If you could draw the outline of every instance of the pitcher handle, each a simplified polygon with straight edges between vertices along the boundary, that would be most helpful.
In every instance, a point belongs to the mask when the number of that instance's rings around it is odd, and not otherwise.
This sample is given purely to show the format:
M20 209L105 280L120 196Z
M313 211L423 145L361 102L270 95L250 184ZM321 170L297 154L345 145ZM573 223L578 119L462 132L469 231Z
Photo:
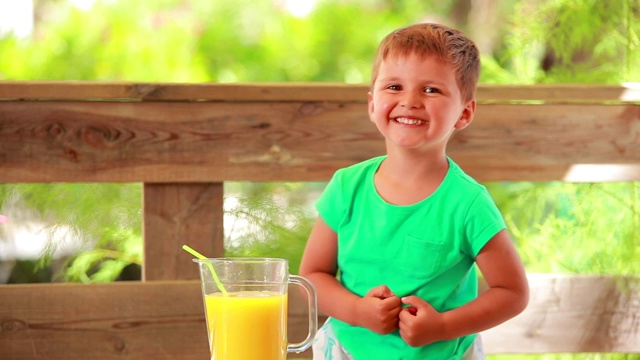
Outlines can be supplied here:
M308 336L302 342L290 344L287 345L287 352L301 352L306 350L311 346L317 331L317 302L315 289L309 280L301 276L293 275L289 275L289 283L298 285L304 288L307 294L308 301L309 325L309 329Z

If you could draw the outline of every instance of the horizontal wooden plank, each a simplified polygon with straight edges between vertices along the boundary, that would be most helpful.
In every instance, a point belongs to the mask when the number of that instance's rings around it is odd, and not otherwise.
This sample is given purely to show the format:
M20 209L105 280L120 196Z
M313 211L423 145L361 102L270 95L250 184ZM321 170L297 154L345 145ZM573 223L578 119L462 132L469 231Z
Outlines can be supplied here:
M522 314L505 323L482 334L485 347L489 353L582 353L592 352L615 353L640 353L640 277L582 276L539 275L529 275L531 293L529 306Z
M0 82L0 100L48 101L55 100L110 101L168 101L195 102L218 101L242 102L265 101L331 101L366 102L367 86L332 83L267 83L245 84L215 84L211 83L189 84L93 82L83 82L66 81L62 82Z
M0 102L0 167L4 170L0 175L0 182L121 182L210 182L234 180L265 181L298 181L327 179L337 167L349 165L383 151L383 142L366 116L365 104L319 103L102 103L77 102L58 103Z
M0 81L0 101L13 100L44 101L58 100L111 101L185 101L189 102L212 101L252 102L257 101L319 101L366 102L369 84L325 83L321 82L305 83L144 83L81 81ZM477 96L479 103L505 103L529 101L539 101L553 103L601 103L606 102L629 103L640 104L640 86L637 82L620 85L544 84L532 85L498 85L482 84L478 86Z
M7 102L0 103L0 182L147 182L151 183L247 181L327 181L336 169L384 153L384 141L368 118L365 103L323 102L206 102L202 103L162 102ZM640 105L558 105L488 104L479 107L475 121L470 127L456 134L449 147L449 153L466 171L481 181L519 180L524 181L599 181L640 180Z
M90 284L0 285L0 347L3 360L57 359L125 359L132 360L165 359L200 360L209 358L203 306L199 280L128 282L104 284ZM291 342L300 342L307 336L308 318L305 301L297 291L291 291L290 296L292 303L289 318L289 337ZM309 350L299 354L292 354L291 357L304 357L312 354Z
M449 155L460 164L471 175L482 181L566 181L587 182L640 180L640 106L630 105L611 106L601 105L483 105L477 109L476 119L468 128L455 134L448 147Z
M208 359L208 349L203 306L199 293L199 282L179 282L118 283L98 285L67 284L29 285L12 285L0 286L0 347L3 359L12 360L43 359L183 359Z
M86 285L80 284L12 285L0 286L0 346L4 359L95 359L206 359L208 350L202 302L198 280L138 282ZM567 276L530 274L531 296L530 306L519 316L493 329L482 334L487 353L627 352L640 352L640 278L621 278L598 276ZM304 299L294 291L290 291L289 341L301 341L306 335L308 324ZM310 351L289 357L310 357Z

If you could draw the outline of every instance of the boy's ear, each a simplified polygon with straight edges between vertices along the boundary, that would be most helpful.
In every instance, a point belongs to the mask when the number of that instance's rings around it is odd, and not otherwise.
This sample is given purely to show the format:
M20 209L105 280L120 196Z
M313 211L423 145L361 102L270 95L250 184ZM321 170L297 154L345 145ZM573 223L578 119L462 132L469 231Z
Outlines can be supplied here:
M372 93L370 90L368 93L368 112L370 120L373 121L372 115L374 112L373 94Z
M471 99L473 100L468 101L465 106L459 118L454 127L457 130L461 130L467 127L472 121L474 117L476 109L476 99Z

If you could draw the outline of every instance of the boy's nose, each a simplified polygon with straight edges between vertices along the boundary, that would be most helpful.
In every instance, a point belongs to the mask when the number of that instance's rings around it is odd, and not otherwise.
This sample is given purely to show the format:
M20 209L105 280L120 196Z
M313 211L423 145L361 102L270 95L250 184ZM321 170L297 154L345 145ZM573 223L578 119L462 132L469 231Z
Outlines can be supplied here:
M409 108L418 108L422 106L422 104L417 95L409 92L407 92L403 94L403 98L401 100L401 106Z

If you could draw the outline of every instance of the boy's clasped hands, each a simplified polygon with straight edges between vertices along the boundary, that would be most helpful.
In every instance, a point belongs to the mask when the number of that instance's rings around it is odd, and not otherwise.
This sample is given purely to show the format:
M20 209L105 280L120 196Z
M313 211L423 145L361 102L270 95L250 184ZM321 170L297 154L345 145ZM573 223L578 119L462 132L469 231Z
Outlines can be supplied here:
M356 301L355 307L356 317L359 321L357 325L382 335L391 333L399 329L400 336L409 345L414 347L426 345L443 339L444 327L443 315L435 310L429 303L416 296L397 297L386 285L380 285L372 289L363 297Z

